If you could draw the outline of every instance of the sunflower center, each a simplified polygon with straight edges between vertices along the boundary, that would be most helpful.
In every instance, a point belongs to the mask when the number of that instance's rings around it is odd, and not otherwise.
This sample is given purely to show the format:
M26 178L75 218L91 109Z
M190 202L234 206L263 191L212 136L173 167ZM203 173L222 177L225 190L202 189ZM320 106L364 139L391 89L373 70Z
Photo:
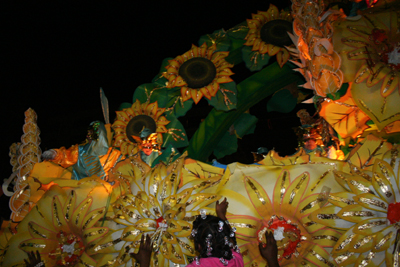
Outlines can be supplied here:
M57 235L58 244L56 248L49 253L49 257L55 260L57 265L62 266L75 266L79 261L80 256L83 254L85 247L80 237L77 236L71 233L67 233L60 231Z
M390 203L388 207L387 216L387 218L391 224L392 224L396 223L400 221L400 202L395 202L397 203Z
M136 116L130 120L126 128L126 134L128 138L131 142L136 143L135 139L131 136L136 136L140 137L140 133L146 128L149 129L149 132L152 133L156 132L156 123L154 119L149 116L145 115L138 115Z
M216 76L217 71L215 66L213 62L205 58L200 57L196 57L186 61L180 66L179 71L179 75L183 78L190 88L197 89L201 88L208 85L213 81Z
M272 20L263 25L260 31L260 37L265 43L270 44L281 47L288 46L292 44L292 42L287 32L293 33L292 32L292 25L293 24L288 21L280 19L276 19L278 20Z
M260 242L265 239L265 234L268 230L273 231L274 237L277 242L278 248L278 258L280 262L284 258L289 259L293 254L297 257L298 253L296 250L297 247L302 240L301 230L294 224L282 217L272 216L270 220L267 222L267 226L264 227L258 231L258 238ZM283 251L283 253L279 253L279 251Z

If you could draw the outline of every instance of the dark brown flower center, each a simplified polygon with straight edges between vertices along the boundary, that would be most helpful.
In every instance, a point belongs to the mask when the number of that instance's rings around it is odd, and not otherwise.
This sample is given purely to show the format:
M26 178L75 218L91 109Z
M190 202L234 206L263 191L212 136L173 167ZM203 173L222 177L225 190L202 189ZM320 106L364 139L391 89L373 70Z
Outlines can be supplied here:
M136 116L130 120L126 128L126 134L128 138L131 142L136 143L135 139L131 135L140 137L140 133L144 128L148 128L152 134L153 133L156 132L156 123L152 117L145 115L138 115Z
M189 88L198 89L208 85L213 81L216 76L216 68L213 62L205 58L200 57L196 57L188 60L181 65L179 69L179 74L186 82Z
M265 43L270 44L281 47L288 46L292 44L292 42L287 32L293 33L292 32L292 23L288 21L279 19L275 20L270 21L263 25L260 31L260 37Z

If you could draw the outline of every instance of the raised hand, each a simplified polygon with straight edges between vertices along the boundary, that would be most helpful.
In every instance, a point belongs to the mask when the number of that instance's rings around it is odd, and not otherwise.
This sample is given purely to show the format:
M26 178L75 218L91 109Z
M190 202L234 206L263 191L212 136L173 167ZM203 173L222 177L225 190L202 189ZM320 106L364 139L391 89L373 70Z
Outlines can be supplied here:
M129 254L140 264L141 267L149 267L150 265L150 260L152 251L152 247L151 238L147 235L142 235L140 243L139 250L137 254L133 253Z
M218 200L216 203L216 211L217 217L218 217L222 220L226 221L227 220L226 216L227 210L229 203L228 204L226 197L220 204Z
M28 262L25 258L24 261L26 266L29 267L43 267L45 266L41 259L40 254L37 250L35 254L35 252L32 251L27 253L29 261Z
M264 244L260 242L259 247L260 253L264 259L266 259L267 262L269 267L279 267L279 264L277 256L278 256L278 249L277 244L272 232L266 232L265 235L266 239L266 243L265 247Z

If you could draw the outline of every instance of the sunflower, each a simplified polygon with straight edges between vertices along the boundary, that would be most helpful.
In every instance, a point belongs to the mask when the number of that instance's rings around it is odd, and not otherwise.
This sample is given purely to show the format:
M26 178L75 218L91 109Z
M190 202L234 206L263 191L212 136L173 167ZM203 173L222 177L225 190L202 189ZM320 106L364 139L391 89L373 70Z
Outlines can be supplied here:
M191 98L197 104L203 96L210 100L220 91L225 95L226 90L221 90L220 84L234 82L230 77L233 73L230 68L234 66L224 59L228 56L229 52L216 52L216 43L209 47L204 43L199 47L192 45L191 49L182 55L178 56L174 59L169 61L169 63L166 67L167 71L162 74L168 81L167 88L180 87L182 100L186 101Z
M180 176L184 159L181 157L170 165L159 164L142 178L140 170L132 171L136 175L130 177L133 193L122 197L113 205L115 222L123 226L120 230L110 234L93 249L101 252L103 249L119 253L117 257L104 258L105 266L109 264L114 266L126 264L130 259L129 254L132 248L137 251L142 234L149 234L153 242L152 266L176 266L176 264L188 264L188 257L195 257L195 252L193 242L190 238L192 225L191 223L203 208L217 200L217 195L209 193L200 193L205 189L218 184L219 178L197 179L191 179L178 188L181 181ZM130 179L121 173L124 179Z
M162 134L167 132L166 126L170 122L163 115L165 108L159 108L157 101L150 103L147 102L142 104L138 99L136 102L129 108L124 109L121 111L116 111L117 115L116 119L112 126L115 132L115 140L113 146L120 147L121 153L124 155L132 155L138 153L138 146L135 140L132 136L139 136L140 132L145 128L149 128L152 133L158 133L158 142L161 143L163 139Z
M97 208L102 201L95 203L92 196L84 198L81 202L82 196L77 195L83 192L76 191L72 191L67 195L59 186L53 186L42 198L37 204L36 208L30 212L20 224L18 233L14 236L10 242L10 248L7 252L4 261L7 266L13 265L17 262L23 260L27 255L23 252L39 251L41 258L47 266L96 266L96 262L93 257L94 253L88 253L87 249L94 244L108 232L108 227L98 227L97 222L104 217L105 211L104 207ZM91 193L96 189L91 188Z
M244 45L252 47L252 51L256 52L262 55L268 53L269 56L277 55L277 60L281 68L289 59L289 53L285 46L289 46L293 43L287 33L288 32L292 33L292 18L290 12L284 11L279 12L278 8L271 4L268 10L264 12L258 11L257 14L252 14L252 19L248 19L247 22L249 30L245 39L246 41Z
M393 254L397 254L400 252L397 235L400 228L400 185L398 169L398 160L395 159L399 151L395 149L391 151L391 165L384 160L376 159L371 173L364 172L362 176L336 172L337 179L344 182L349 191L331 195L329 200L333 205L324 208L319 211L314 212L310 218L315 221L326 225L333 228L341 228L347 230L345 234L339 239L332 252L333 257L340 266L352 265L357 266L378 266L382 265L391 266L398 266L399 261L394 259Z
M398 31L399 23L399 12L386 12L384 13L370 14L364 15L359 21L342 21L335 25L335 37L342 42L335 42L335 50L339 51L343 61L342 68L346 73L345 77L349 82L353 82L352 90L352 94L357 104L374 122L380 131L389 124L400 119L400 113L398 107L400 100L400 35Z
M331 191L335 191L341 187L329 184L334 179L331 170L340 166L335 164L330 167L325 162L319 166L318 170L311 165L291 166L280 167L276 166L261 166L253 167L237 164L228 166L234 172L227 178L228 182L218 194L227 197L232 207L229 211L236 215L228 214L227 218L232 226L236 227L236 232L239 245L244 258L245 266L265 266L266 262L259 253L258 246L259 241L265 242L265 231L273 231L278 247L278 258L281 266L334 266L330 259L329 250L341 236L339 231L328 229L323 225L314 223L307 218L310 213L326 203L326 193L330 191L324 185L329 185Z

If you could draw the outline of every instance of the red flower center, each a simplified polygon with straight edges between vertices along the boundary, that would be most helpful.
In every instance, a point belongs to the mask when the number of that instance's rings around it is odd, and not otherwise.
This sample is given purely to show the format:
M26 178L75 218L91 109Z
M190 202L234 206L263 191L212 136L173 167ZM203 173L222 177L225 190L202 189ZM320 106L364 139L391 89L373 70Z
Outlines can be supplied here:
M78 262L80 257L84 251L84 245L81 238L71 233L67 233L60 231L57 235L58 243L57 247L49 253L49 257L55 260L57 265L62 266L75 266Z
M258 231L258 235L259 239L264 237L265 232L269 229L273 231L275 239L277 240L278 250L283 250L282 257L278 258L280 262L283 258L289 259L296 251L296 249L301 240L301 232L299 228L295 225L287 222L284 218L275 217L267 222L267 226L262 229Z
M388 208L387 215L387 219L391 222L389 223L393 224L400 221L400 202L395 202L397 203L390 203Z
M163 227L166 228L167 227L167 223L165 219L164 221L164 219L162 216L160 217L156 220L157 226L157 230L159 227Z

